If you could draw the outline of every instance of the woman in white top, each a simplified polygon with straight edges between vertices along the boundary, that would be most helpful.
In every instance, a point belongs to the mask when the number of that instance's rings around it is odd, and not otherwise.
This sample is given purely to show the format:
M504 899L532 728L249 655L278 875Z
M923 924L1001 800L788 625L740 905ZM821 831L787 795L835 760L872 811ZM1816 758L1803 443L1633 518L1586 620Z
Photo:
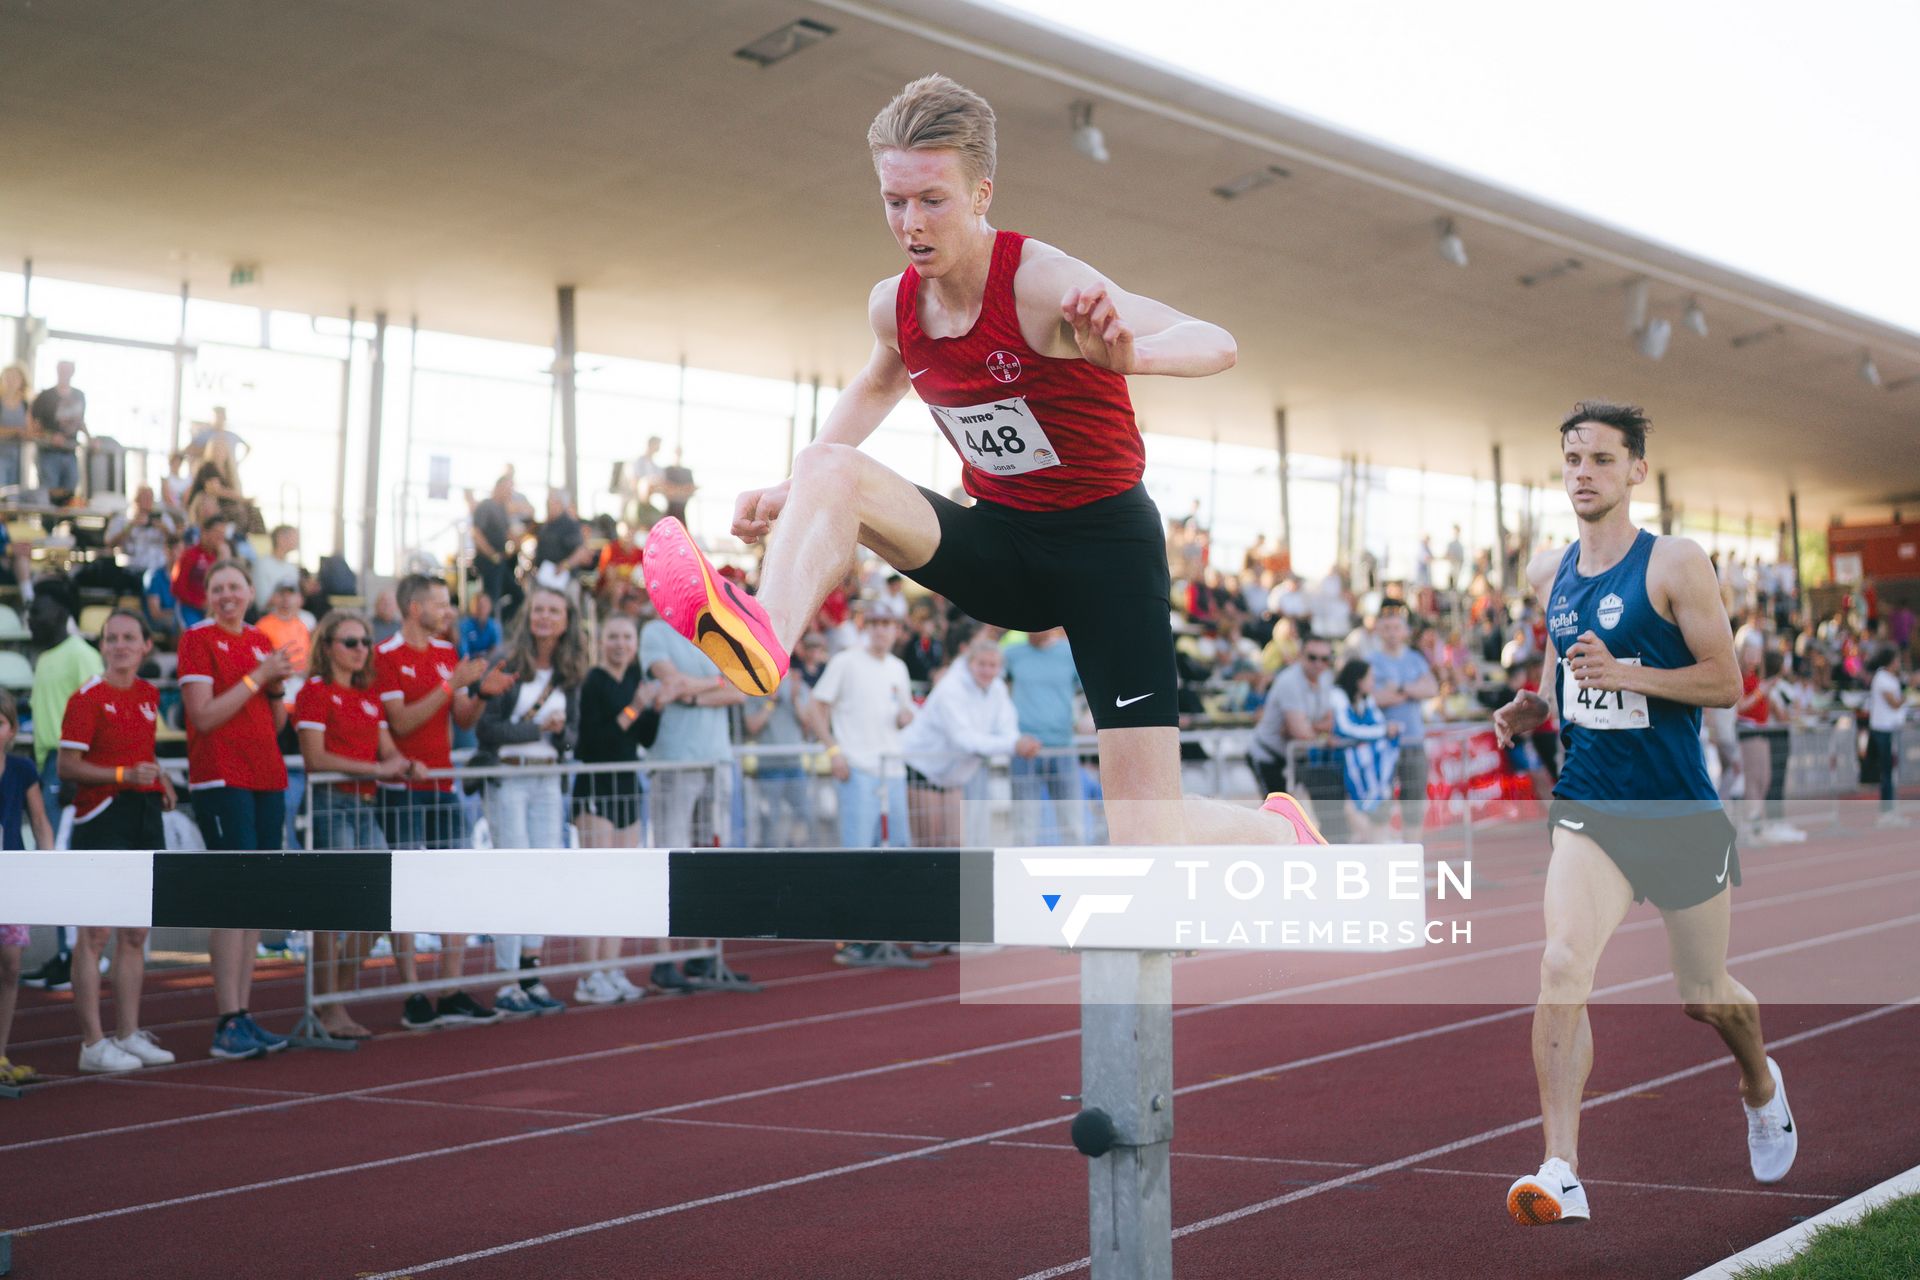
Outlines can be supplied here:
M1884 828L1906 827L1908 823L1895 809L1897 767L1899 759L1898 734L1904 720L1904 687L1898 673L1900 658L1894 650L1884 648L1870 658L1867 665L1870 676L1868 703L1869 711L1869 762L1877 759L1879 767L1880 813L1877 825Z
M508 775L487 780L483 803L494 848L552 849L564 846L567 799L557 764L570 753L578 733L580 691L593 660L575 608L565 594L535 586L517 614L506 643L492 656L514 680L512 687L489 701L474 731L483 749L491 749L501 765L528 767L525 777ZM545 1013L563 1008L535 977L501 987L497 1007L506 1014ZM502 970L537 968L543 936L495 935L495 957Z

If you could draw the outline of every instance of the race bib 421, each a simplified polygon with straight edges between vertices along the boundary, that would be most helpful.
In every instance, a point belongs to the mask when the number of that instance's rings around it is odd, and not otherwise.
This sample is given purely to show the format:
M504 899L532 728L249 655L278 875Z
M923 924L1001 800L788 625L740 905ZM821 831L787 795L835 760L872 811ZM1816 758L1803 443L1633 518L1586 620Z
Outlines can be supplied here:
M1562 685L1565 720L1569 723L1595 730L1636 730L1650 727L1648 702L1644 694L1625 690L1606 690L1582 687L1577 684L1567 660L1563 658L1560 663L1564 678ZM1641 665L1638 658L1619 658L1623 665Z

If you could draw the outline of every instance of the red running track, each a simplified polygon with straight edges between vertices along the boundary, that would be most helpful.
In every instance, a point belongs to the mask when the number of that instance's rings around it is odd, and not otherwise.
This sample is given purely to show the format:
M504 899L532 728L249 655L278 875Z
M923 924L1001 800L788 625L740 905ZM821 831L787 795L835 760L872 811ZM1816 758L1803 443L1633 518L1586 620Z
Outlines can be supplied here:
M910 972L835 969L824 945L735 947L766 993L665 998L488 1028L383 1036L353 1055L294 1051L260 1062L204 1060L211 1005L198 985L152 986L144 1012L183 1062L126 1077L58 1080L0 1107L0 1230L12 1231L15 1277L288 1277L1031 1277L1086 1274L1085 1162L1065 1141L1079 1074L1076 1005L959 1000L963 962L968 989L1036 983L1002 998L1073 999L1071 961L1010 951ZM1788 1181L1763 1189L1748 1174L1735 1074L1715 1036L1673 1009L1658 917L1638 910L1607 953L1594 1018L1598 1057L1583 1125L1582 1162L1596 1217L1589 1227L1521 1230L1504 1215L1505 1184L1540 1161L1525 998L1494 1003L1482 991L1526 990L1538 955L1539 831L1498 838L1476 852L1475 952L1353 957L1202 956L1177 962L1179 997L1239 997L1238 1005L1183 1004L1176 1016L1175 1265L1180 1277L1681 1277L1920 1161L1920 1015L1916 947L1920 866L1910 840L1859 832L1751 855L1733 926L1734 971L1755 990L1821 999L1809 974L1881 974L1877 1004L1767 1004L1764 1019L1806 1143ZM66 997L23 992L14 1055L47 1068L71 1062L76 1043ZM300 988L285 968L257 988L267 1025L284 1030ZM356 1006L369 1025L393 1025L397 1005Z

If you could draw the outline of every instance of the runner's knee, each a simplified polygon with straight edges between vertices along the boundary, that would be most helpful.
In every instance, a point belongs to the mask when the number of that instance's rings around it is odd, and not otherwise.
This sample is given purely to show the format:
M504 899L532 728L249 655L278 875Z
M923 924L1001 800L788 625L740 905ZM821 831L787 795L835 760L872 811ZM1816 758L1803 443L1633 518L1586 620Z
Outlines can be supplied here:
M1549 940L1543 953L1541 963L1541 985L1542 1001L1546 1003L1584 1003L1591 990L1594 968L1590 960L1581 956L1574 948L1562 941Z
M794 479L796 484L830 486L832 491L856 496L865 458L858 448L842 444L816 443L800 451L794 461Z

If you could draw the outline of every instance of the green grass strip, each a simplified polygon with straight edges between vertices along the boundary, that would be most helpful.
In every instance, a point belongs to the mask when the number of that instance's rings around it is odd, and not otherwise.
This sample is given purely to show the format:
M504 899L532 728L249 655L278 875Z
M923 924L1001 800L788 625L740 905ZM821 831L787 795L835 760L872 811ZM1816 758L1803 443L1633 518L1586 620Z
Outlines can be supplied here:
M1913 1280L1920 1275L1920 1194L1888 1202L1854 1222L1820 1227L1811 1237L1805 1249L1794 1258L1766 1267L1746 1267L1736 1273L1737 1280Z

